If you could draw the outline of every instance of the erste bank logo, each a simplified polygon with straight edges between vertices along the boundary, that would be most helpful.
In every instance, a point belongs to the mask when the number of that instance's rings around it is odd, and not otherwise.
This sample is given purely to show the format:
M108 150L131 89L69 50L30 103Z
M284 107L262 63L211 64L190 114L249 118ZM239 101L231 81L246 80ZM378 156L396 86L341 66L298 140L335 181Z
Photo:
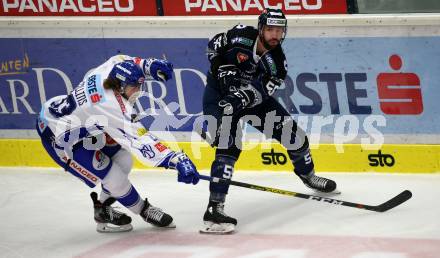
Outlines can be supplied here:
M391 54L387 59L386 68L382 68L378 63L386 60L371 60L367 59L369 64L377 69L363 67L356 63L352 63L347 59L344 63L339 62L336 67L342 71L330 72L301 72L292 77L288 76L284 81L285 86L277 89L275 97L281 99L291 114L298 114L311 115L322 114L343 115L347 114L356 115L369 115L374 114L420 116L424 109L422 91L422 81L416 73L403 71L403 58L397 54ZM410 59L409 62L415 62L415 60ZM349 71L355 69L359 71ZM314 67L315 71L319 69Z
M377 77L377 85L380 107L383 113L393 115L417 115L423 113L423 104L420 80L416 73L411 73L399 72L402 67L402 58L398 55L392 55L389 59L389 65L395 72L380 73Z

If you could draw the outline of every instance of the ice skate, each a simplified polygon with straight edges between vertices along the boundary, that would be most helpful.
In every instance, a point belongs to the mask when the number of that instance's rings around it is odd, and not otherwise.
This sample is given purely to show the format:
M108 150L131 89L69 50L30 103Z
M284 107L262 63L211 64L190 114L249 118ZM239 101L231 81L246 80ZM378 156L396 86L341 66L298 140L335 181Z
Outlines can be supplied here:
M91 196L94 206L94 219L97 224L96 230L101 233L124 232L131 231L133 228L131 224L131 217L130 217L123 213L118 211L110 206L117 200L111 197L102 203L98 200L98 196L96 192L92 192L90 196Z
M146 198L145 200L145 204L140 214L143 219L154 226L162 228L176 228L176 226L173 222L173 218L168 214L162 211L161 209L150 204Z
M312 172L307 175L299 175L300 178L306 186L314 190L322 193L331 194L340 194L340 191L336 189L337 186L335 181L322 177L317 176L313 170Z
M220 202L214 202L210 201L207 209L205 213L203 218L204 222L204 228L200 229L200 233L209 234L230 234L234 232L237 221L236 219L228 216L224 213L224 203Z

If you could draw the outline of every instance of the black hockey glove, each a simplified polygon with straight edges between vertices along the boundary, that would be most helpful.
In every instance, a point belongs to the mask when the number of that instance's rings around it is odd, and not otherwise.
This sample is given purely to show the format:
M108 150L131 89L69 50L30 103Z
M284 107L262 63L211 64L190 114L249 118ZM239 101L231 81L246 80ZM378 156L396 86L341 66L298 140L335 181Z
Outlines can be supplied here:
M219 83L220 89L220 93L223 95L228 94L231 88L231 87L238 88L239 88L241 84L240 79L240 70L234 65L223 65L218 68L217 74L217 78Z
M229 115L240 111L247 107L256 105L261 103L261 94L258 93L255 88L249 85L238 89L233 88L223 99L219 101L218 105L223 108L223 114Z

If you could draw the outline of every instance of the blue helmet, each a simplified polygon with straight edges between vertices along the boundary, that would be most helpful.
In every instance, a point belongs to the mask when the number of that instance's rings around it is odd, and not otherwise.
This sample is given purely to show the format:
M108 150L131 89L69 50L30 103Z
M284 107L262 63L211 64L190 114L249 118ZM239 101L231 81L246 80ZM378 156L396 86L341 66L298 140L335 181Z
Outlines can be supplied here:
M124 62L117 63L112 69L108 77L110 78L114 78L120 81L121 83L122 88L123 88L127 85L136 85L143 84L144 80L145 80L145 76L141 68L132 61L122 61Z

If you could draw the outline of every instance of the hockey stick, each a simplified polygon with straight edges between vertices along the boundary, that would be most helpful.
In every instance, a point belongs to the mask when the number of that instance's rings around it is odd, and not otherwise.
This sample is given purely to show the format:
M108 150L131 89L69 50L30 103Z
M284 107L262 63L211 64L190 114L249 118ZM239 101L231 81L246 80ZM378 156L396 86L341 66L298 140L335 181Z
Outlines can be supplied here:
M262 191L270 192L288 196L291 196L306 199L325 202L328 203L362 209L378 212L384 212L393 208L403 203L412 197L412 193L408 190L405 190L399 194L387 201L379 205L375 206L367 205L363 204L344 201L330 198L311 195L290 191L268 187L251 184L235 181L214 177L212 177L200 174L200 179L212 182L233 185L246 188Z

